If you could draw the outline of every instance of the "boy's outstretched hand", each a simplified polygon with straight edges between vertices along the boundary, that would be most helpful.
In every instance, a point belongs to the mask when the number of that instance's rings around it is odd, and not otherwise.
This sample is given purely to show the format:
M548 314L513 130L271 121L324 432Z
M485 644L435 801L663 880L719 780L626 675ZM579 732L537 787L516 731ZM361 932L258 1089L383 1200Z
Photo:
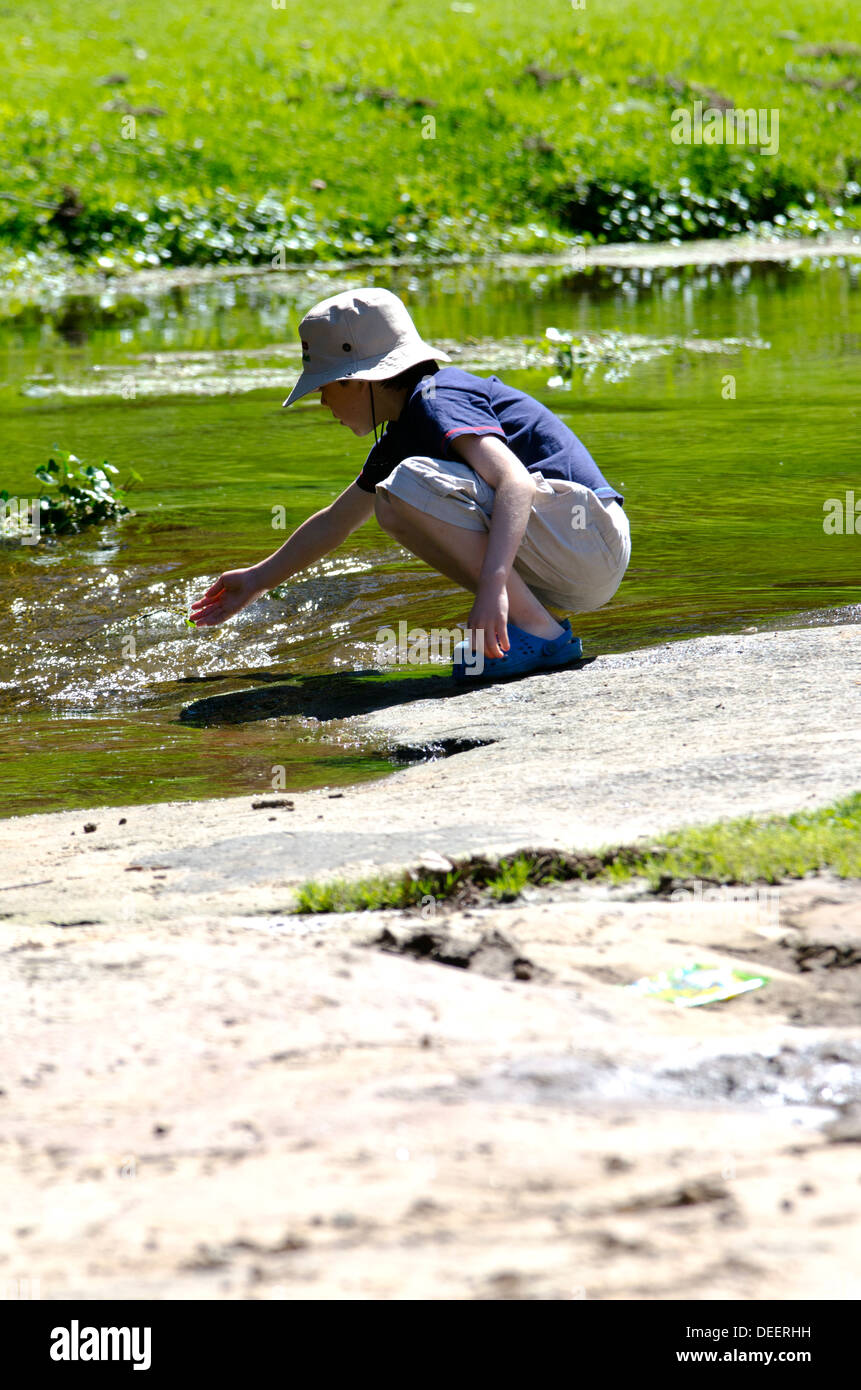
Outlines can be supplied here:
M224 572L201 598L191 605L190 620L197 626L215 626L234 616L266 591L254 568Z

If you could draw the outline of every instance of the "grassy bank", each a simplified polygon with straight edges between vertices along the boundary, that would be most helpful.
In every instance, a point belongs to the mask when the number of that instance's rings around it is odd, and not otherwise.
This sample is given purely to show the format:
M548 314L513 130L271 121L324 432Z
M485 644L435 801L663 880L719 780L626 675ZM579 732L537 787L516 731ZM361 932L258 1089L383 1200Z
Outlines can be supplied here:
M0 40L6 59L0 111L0 247L17 256L53 249L111 267L316 260L423 252L436 254L563 249L573 241L678 240L774 228L786 233L859 225L861 46L850 42L852 7L820 0L737 0L697 7L675 0L645 8L634 0L574 8L565 0L530 9L509 0L428 7L419 0L375 0L360 9L341 0L310 10L273 0L240 6L229 0L172 8L151 0L115 0L109 9L95 0L58 0L48 8L29 3L0 10ZM767 155L755 144L674 144L671 114L696 102L779 113L779 149Z
M820 810L758 820L750 817L720 822L711 826L686 828L662 837L660 845L610 847L592 854L557 851L526 851L510 859L495 860L470 857L456 863L450 871L414 870L398 875L380 875L358 881L308 882L298 891L294 910L299 914L418 907L432 899L435 904L457 906L482 900L513 901L524 887L580 879L600 879L616 885L642 876L656 892L693 880L717 884L772 883L829 868L841 877L861 877L861 792Z

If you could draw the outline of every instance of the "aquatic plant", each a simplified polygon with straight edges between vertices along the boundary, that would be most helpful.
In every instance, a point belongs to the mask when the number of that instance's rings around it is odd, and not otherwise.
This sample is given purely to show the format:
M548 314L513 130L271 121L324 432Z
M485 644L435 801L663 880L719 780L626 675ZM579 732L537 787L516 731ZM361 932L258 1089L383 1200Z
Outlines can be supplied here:
M101 523L132 513L125 500L131 488L142 479L133 468L124 483L118 487L107 474L120 471L105 460L100 466L85 463L72 453L55 448L54 453L46 465L34 471L39 482L55 490L39 497L39 524L41 533L56 536L77 533L87 526Z

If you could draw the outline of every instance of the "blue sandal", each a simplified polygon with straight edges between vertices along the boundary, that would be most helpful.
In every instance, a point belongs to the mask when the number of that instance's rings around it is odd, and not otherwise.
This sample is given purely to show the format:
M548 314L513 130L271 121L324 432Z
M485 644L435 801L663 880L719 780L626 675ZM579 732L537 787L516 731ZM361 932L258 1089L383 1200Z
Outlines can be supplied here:
M490 658L473 651L470 642L466 640L455 645L452 675L455 681L471 681L481 679L495 679L563 665L582 657L582 643L580 638L573 636L569 619L562 621L563 632L556 639L544 639L528 633L512 624L508 623L509 650L502 658Z

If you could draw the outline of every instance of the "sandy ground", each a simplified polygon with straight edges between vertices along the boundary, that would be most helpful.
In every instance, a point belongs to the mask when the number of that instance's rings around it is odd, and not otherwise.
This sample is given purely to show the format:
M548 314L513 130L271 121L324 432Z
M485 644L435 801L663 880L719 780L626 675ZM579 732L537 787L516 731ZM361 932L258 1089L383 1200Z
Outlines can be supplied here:
M748 900L653 897L637 882L623 890L582 883L532 891L506 907L290 918L291 887L303 876L542 843L581 847L656 835L679 822L818 804L859 786L858 630L845 626L692 641L583 663L573 669L459 694L438 678L416 699L357 712L323 711L382 743L453 751L371 785L283 796L286 806L253 808L253 798L25 817L0 824L0 1000L4 1022L0 1070L0 1199L3 1205L0 1288L44 1298L533 1299L856 1299L861 1291L861 1008L861 890L825 872ZM767 986L722 1004L689 1010L630 994L623 985L671 965L706 961L765 970ZM271 686L192 711L213 721L277 716L278 688Z

